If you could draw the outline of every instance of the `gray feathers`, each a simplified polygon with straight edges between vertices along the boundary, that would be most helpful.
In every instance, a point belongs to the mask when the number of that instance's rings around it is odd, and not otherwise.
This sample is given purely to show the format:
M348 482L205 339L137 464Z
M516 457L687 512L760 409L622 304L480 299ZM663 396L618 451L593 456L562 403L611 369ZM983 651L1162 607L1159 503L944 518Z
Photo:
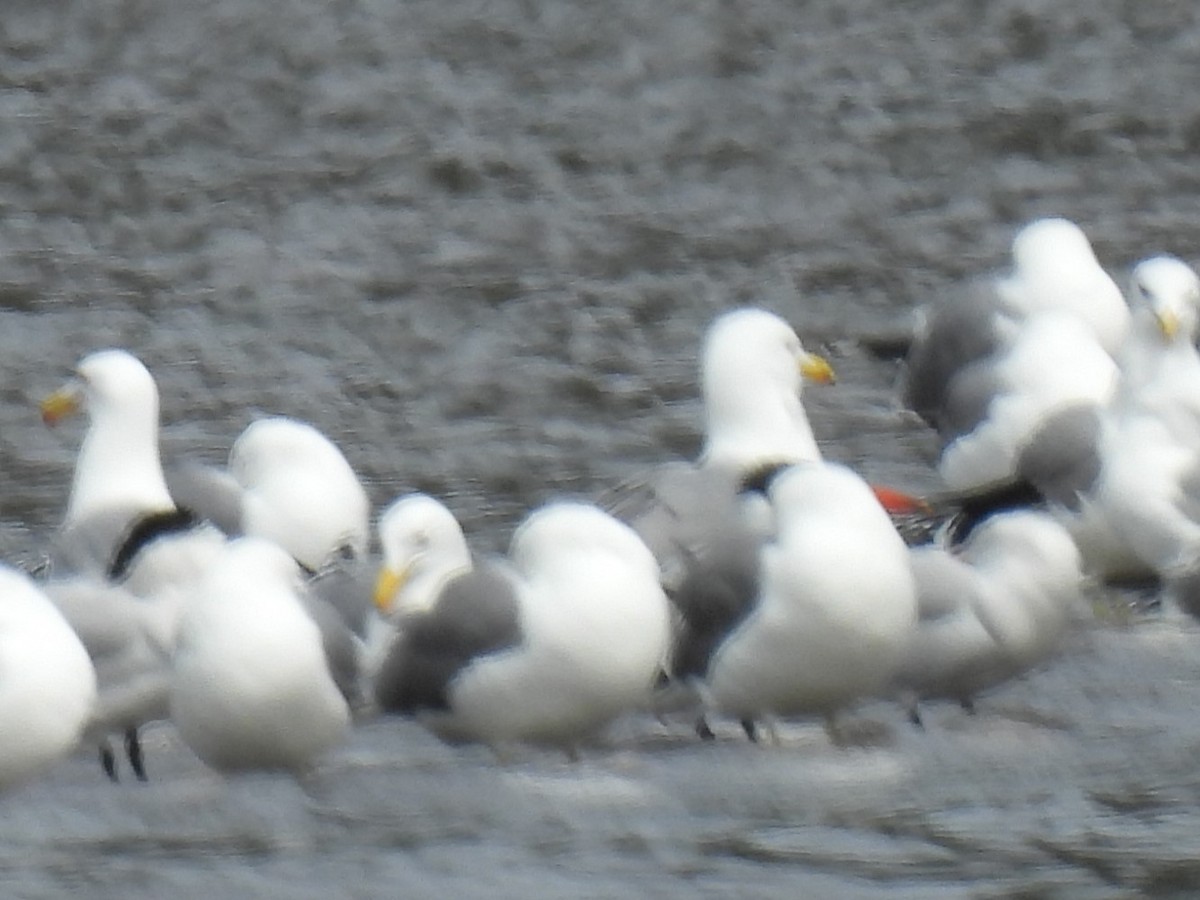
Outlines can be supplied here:
M519 605L513 584L503 569L495 565L484 565L458 575L445 585L432 608L405 617L376 677L374 698L382 710L398 713L415 713L421 710L446 710L450 709L449 690L455 678L480 657L520 645L521 639Z

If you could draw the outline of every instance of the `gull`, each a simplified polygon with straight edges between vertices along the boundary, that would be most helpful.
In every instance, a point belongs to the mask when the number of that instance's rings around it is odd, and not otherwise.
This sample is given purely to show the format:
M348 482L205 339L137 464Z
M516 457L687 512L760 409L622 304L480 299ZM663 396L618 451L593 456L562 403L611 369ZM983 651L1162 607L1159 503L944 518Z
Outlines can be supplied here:
M499 751L513 742L560 746L574 757L579 745L622 713L644 707L665 660L669 637L669 611L652 554L632 530L590 503L556 501L533 511L514 533L507 560L473 560L456 520L440 503L424 494L400 498L381 516L380 535L385 561L376 595L381 609L395 623L395 635L375 676L376 701L385 712L412 715L444 740L482 742Z

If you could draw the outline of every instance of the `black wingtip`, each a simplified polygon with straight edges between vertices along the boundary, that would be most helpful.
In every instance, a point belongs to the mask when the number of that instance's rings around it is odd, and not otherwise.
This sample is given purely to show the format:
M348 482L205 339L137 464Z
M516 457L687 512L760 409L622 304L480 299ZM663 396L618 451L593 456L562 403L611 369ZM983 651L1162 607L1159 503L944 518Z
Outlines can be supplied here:
M959 498L958 509L950 519L945 534L947 542L951 545L957 545L965 541L976 527L992 515L1015 510L1041 506L1045 501L1044 495L1029 481L1018 479L997 484Z

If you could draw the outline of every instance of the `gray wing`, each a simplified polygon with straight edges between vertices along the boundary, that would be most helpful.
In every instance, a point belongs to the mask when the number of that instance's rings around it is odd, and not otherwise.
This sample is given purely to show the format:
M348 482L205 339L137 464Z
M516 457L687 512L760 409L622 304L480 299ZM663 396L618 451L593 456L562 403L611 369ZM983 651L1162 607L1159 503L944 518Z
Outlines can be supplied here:
M50 554L50 571L55 576L82 574L101 576L108 572L120 548L126 541L133 526L142 514L140 510L130 507L111 507L77 521L65 523L53 539Z
M342 562L325 568L308 579L309 590L337 612L347 627L360 638L365 639L370 615L373 608L372 595L377 567L375 563L363 560Z
M173 612L156 603L138 598L124 588L89 577L53 578L42 587L76 632L92 660L97 675L98 697L92 725L101 730L133 727L147 721L166 717L174 620Z
M948 551L932 547L910 549L910 562L917 590L918 622L922 626L961 612L965 606L970 606L975 587L973 574L967 566Z
M918 413L940 431L948 394L952 381L969 365L995 353L1003 340L997 324L1004 313L1003 305L991 285L977 285L972 287L967 295L948 299L934 304L926 313L926 323L917 336L908 354L903 394L904 403Z
M229 536L236 536L242 533L242 488L230 474L223 469L192 462L175 465L164 471L169 491L177 506L191 511L200 518L207 520Z
M464 670L481 657L518 646L522 640L519 599L512 578L502 568L485 564L457 577L447 584L430 610L406 617L376 676L375 697L380 708L388 712L412 714L422 710L447 710L451 709L449 692L453 682Z
M1192 463L1180 477L1177 493L1177 504L1181 514L1187 517L1191 522L1200 522L1200 458L1194 455Z
M312 591L306 590L301 593L302 600L309 615L317 625L321 634L327 665L336 685L352 709L362 708L365 704L361 681L361 642L347 625L337 609Z
M991 356L975 360L961 368L946 385L941 407L932 423L945 444L960 436L969 433L987 418L992 400L1005 388Z
M1018 458L1017 475L1033 485L1046 499L1072 509L1078 509L1080 497L1090 490L1101 472L1099 445L1102 421L1100 409L1094 404L1079 403L1069 406L1047 417L1035 432Z
M652 499L630 523L658 558L665 588L676 612L670 675L679 679L704 675L716 647L753 609L759 594L759 552L765 539L765 528L747 511L754 501L740 490L740 479L733 473L681 463L661 468L652 478Z
M917 589L918 623L907 652L893 679L893 687L913 692L920 699L945 698L967 700L993 680L990 673L995 657L995 639L980 616L982 605L978 579L971 567L949 552L938 548L927 547L910 550L910 561Z
M141 632L141 623L136 612L141 602L122 587L86 577L53 578L41 586L69 622L92 659L96 663L116 657L123 653Z

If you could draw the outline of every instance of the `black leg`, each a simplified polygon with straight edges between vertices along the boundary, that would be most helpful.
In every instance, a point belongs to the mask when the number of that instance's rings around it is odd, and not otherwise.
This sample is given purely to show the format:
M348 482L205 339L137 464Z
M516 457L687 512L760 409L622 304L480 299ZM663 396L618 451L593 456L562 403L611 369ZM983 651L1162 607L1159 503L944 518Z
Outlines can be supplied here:
M706 741L710 741L715 739L715 734L703 716L701 716L697 721L695 725L695 731L700 738Z
M748 738L751 742L758 743L758 736L757 727L753 719L741 719L741 725Z
M103 739L99 745L99 757L103 770L110 780L115 783L119 781L116 766L115 756L113 752L112 748L107 739Z
M911 724L919 729L924 729L924 725L920 710L918 703L914 702L908 709L908 717Z
M133 771L138 780L144 782L148 780L144 767L143 753L138 733L136 728L130 728L125 733L124 740L126 753Z
M976 715L976 708L973 699L969 697L960 698L960 706L968 715Z

